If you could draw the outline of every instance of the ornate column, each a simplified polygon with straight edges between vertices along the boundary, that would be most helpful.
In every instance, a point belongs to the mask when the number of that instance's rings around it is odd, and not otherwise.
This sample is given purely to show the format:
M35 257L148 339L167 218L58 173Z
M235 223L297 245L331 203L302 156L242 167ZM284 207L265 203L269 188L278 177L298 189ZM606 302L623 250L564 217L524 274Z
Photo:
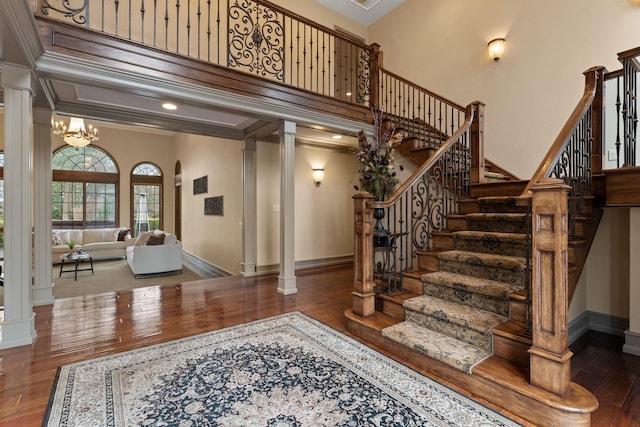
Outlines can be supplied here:
M354 202L354 288L352 294L352 310L354 314L364 317L370 316L375 313L375 298L373 274L373 236L374 220L371 208L367 207L367 203L373 201L373 196L368 193L360 193L353 196Z
M31 207L32 193L31 189L32 155L32 115L31 70L24 67L3 63L1 73L5 108L4 117L5 165L4 169L5 193L5 252L4 273L5 277L4 292L4 319L2 323L2 339L0 349L31 344L36 334L31 296L32 241L31 226ZM50 240L47 246L50 251Z
M51 111L43 109L34 109L34 192L35 196L34 201L34 271L33 302L34 306L52 304L54 299L53 294L52 265L51 238L52 198L51 194L52 176L51 157L52 153L51 132Z
M243 236L243 257L241 265L241 275L247 277L255 276L256 272L257 254L257 183L256 138L249 138L244 140L243 153L243 224L242 228Z
M567 195L571 188L560 179L546 178L531 187L532 195L532 332L532 346L529 351L530 355L530 380L531 384L560 396L566 393L570 385L570 359L573 353L568 350L568 208Z
M280 217L280 273L278 279L278 292L287 295L292 294L297 292L295 270L295 206L294 201L295 195L294 154L296 127L296 122L284 121L280 131L280 166L281 170Z

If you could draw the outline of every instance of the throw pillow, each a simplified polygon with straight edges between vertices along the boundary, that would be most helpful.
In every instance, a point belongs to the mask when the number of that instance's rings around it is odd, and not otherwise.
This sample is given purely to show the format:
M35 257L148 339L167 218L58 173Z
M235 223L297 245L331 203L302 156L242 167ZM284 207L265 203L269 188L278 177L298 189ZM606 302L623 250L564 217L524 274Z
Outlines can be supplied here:
M64 245L66 244L62 239L59 231L55 230L56 231L52 231L52 243L54 246L57 245Z
M136 246L142 246L146 245L148 238L154 233L149 231L147 232L141 232L136 239L135 243L133 244Z
M130 234L130 229L120 229L119 233L118 231L117 241L124 241L127 235Z
M163 234L152 234L148 239L146 243L147 246L156 245L161 245L163 244L165 235Z

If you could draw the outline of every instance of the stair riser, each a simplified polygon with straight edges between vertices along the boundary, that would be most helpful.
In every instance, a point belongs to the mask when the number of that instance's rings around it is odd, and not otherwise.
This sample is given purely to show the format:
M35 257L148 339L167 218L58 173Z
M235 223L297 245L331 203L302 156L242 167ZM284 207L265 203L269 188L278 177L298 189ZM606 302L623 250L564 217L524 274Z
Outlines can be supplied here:
M524 323L526 322L527 312L527 306L525 301L511 299L509 303L510 315L510 319Z
M531 346L505 337L495 335L493 338L493 350L495 355L510 360L523 366L528 367L530 358L528 351Z
M524 206L520 206L515 203L515 201L508 200L506 201L494 201L490 202L482 201L479 204L479 212L486 213L526 213L528 207Z
M459 289L443 286L425 281L423 288L423 294L458 303L464 305L508 316L509 314L509 303L507 299L494 298L489 296L467 291L463 289Z
M474 252L491 253L495 254L525 257L526 255L526 247L524 241L505 241L487 236L482 239L470 239L455 237L454 235L454 249L459 250Z
M383 300L382 305L382 312L387 315L400 321L403 321L405 318L405 312L404 307L400 304L387 300Z
M490 217L485 218L483 217L475 217L473 218L467 218L467 229L471 231L499 232L506 233L526 234L526 218L503 221L497 221Z
M433 232L433 249L453 249L453 235L449 232Z
M421 254L417 256L418 267L420 270L437 271L439 270L439 260L436 252L428 254Z
M483 265L480 263L477 264L455 260L440 258L440 270L460 274L487 279L493 280L516 285L522 286L523 282L523 273L522 268L508 267L504 267L497 265Z
M456 215L457 216L452 216L448 217L447 222L447 229L452 232L459 231L467 231L467 222L465 217Z
M469 325L459 325L449 321L444 318L437 318L433 316L411 310L405 310L405 320L440 333L450 336L478 347L491 352L492 342L492 336L490 332L481 332L469 328Z
M404 291L419 295L422 295L423 285L422 280L414 278L405 276L402 283L402 287Z

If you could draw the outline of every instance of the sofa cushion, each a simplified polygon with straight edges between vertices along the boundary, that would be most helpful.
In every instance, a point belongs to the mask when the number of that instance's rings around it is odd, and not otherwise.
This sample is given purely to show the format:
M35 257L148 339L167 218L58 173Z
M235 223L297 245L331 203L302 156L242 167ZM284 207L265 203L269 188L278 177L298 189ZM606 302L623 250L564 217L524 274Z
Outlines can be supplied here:
M66 244L66 242L62 239L60 230L53 230L52 233L52 245L57 246Z
M103 241L103 229L85 229L83 233L83 243L85 244L90 243L94 243Z
M126 228L120 228L118 234L116 241L125 241L127 235L130 235L131 232L130 229Z
M145 246L147 241L152 234L153 236L153 231L145 231L147 232L142 232L138 235L134 244L134 246Z
M165 239L165 234L158 234L154 233L153 235L149 236L148 240L147 238L146 246L158 245L162 245Z
M167 245L176 244L177 242L177 238L175 234L167 233L165 236L163 244Z

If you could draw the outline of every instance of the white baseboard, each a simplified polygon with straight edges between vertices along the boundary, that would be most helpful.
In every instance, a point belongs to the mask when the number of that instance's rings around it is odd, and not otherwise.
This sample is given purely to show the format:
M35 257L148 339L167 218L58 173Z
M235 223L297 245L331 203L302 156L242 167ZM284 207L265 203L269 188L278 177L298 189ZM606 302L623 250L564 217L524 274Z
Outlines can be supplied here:
M640 334L627 330L624 332L625 336L625 343L623 347L623 352L626 353L638 356L640 356Z

